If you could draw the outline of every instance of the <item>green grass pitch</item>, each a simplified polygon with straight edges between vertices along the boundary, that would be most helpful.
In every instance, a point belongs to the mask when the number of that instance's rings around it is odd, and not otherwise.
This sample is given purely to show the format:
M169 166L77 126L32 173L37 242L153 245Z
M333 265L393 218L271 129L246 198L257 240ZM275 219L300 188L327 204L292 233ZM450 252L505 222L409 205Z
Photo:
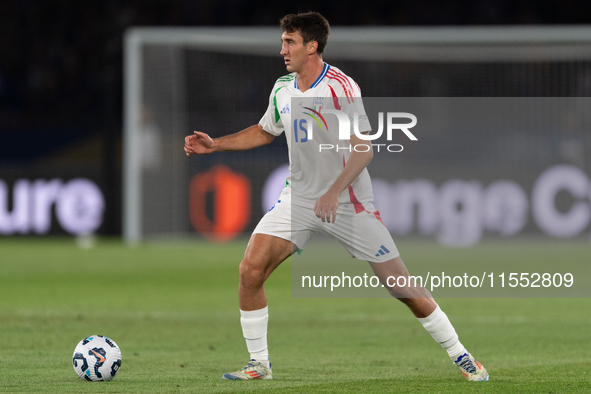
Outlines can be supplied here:
M503 393L568 393L591 392L591 299L441 299L437 300L452 320L465 346L485 365L491 376L490 382L466 382L449 360L445 351L429 336L402 303L389 299L292 299L290 291L290 262L286 262L271 276L266 287L270 305L269 338L274 381L222 381L221 374L241 368L248 358L240 327L237 296L238 268L246 240L220 245L199 242L151 244L129 249L116 240L101 240L93 250L78 249L72 239L3 239L0 244L0 392L195 393L263 392L334 393L386 392ZM75 345L84 337L93 334L108 335L120 345L123 356L121 372L112 382L91 383L78 379L70 362ZM428 242L398 241L404 257L441 258L441 247ZM547 258L568 260L591 254L589 244L554 244ZM475 260L494 249L486 243L469 250L445 250L445 258L454 258L454 253L471 254ZM520 245L514 246L503 254L526 254L537 247L535 242Z

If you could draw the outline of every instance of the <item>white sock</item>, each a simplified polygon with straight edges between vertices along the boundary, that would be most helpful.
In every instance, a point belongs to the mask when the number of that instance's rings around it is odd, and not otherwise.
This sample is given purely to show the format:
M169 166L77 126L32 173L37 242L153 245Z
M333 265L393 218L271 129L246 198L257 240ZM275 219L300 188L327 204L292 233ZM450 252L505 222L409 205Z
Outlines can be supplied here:
M246 311L240 310L241 316L241 320L240 318L243 333L251 359L261 362L268 368L270 367L269 360L269 356L267 344L268 307L266 307L261 309L252 311Z
M446 314L437 306L435 310L428 316L424 318L418 318L422 325L441 346L446 349L452 361L456 361L458 357L468 352L460 342L457 334Z

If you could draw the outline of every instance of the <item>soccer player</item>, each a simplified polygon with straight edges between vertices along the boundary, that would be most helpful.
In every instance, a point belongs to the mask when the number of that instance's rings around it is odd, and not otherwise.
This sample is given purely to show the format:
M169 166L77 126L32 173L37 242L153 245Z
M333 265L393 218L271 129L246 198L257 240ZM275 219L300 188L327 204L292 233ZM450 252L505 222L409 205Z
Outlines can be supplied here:
M264 288L265 281L278 265L305 245L319 230L338 240L353 257L368 261L376 275L392 295L405 303L432 337L446 349L450 357L467 379L473 381L486 381L489 377L487 371L462 345L453 326L427 290L419 286L392 287L387 284L387 277L409 276L408 272L387 229L372 204L373 197L369 175L366 168L373 156L371 143L351 133L350 140L340 141L333 120L323 134L316 132L313 139L301 130L292 128L292 98L315 100L323 100L321 107L342 110L352 119L354 113L358 114L357 125L361 132L371 131L363 106L359 88L353 80L338 69L325 63L322 58L330 30L328 21L317 12L286 15L281 21L281 53L289 74L278 79L272 89L267 110L259 123L234 134L215 139L210 138L206 133L196 131L184 139L186 156L224 151L246 150L269 144L275 137L285 131L290 155L290 178L277 203L261 220L253 232L240 265L239 300L242 330L250 356L248 364L239 371L224 374L223 378L233 380L272 379L272 372L267 343L268 306ZM318 152L319 142L331 141L335 145L349 144L356 149L323 152Z

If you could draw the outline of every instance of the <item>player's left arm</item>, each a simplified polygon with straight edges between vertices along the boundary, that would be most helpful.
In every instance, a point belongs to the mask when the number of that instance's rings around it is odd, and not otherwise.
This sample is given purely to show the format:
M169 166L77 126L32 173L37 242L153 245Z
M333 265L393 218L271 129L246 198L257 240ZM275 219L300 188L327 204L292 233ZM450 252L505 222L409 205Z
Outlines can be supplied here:
M324 222L334 223L336 219L336 214L339 203L339 198L341 194L359 175L363 170L371 161L373 157L373 151L371 141L362 140L354 134L350 138L350 142L352 147L359 145L364 145L369 147L367 148L359 147L361 148L354 149L342 172L326 193L317 200L314 207L315 214Z

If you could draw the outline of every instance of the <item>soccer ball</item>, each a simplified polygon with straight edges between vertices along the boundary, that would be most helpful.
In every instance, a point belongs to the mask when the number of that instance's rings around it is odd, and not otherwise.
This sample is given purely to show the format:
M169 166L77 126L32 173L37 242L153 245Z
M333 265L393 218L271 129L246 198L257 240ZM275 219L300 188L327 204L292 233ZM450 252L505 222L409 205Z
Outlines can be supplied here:
M120 369L122 356L119 348L116 343L107 337L100 335L92 335L80 341L74 350L73 359L73 367L79 377L88 381L108 381L113 379Z

